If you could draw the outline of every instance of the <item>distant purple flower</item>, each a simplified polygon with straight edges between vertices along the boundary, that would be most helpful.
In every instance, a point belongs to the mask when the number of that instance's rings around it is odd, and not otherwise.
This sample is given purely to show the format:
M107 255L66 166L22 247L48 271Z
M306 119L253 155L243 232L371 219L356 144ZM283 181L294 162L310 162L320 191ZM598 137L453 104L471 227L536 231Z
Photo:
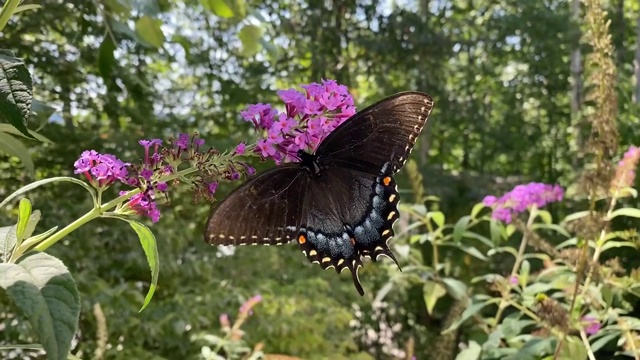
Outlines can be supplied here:
M492 218L508 223L512 222L512 217L517 214L523 212L533 205L541 208L550 203L561 201L564 195L564 190L558 185L552 185L532 182L528 184L518 185L512 190L499 198L492 195L486 196L483 200L483 205L493 207Z
M162 192L166 192L168 188L168 186L166 182L160 182L156 185L156 189Z
M589 335L593 335L597 333L601 328L601 324L596 317L590 315L586 315L582 317L582 321L583 323L585 332Z
M515 286L519 284L519 281L518 276L514 275L512 276L510 276L509 281L510 284Z
M257 104L251 105L241 112L244 119L253 122L255 127L263 133L264 138L259 140L254 151L264 158L271 158L278 164L282 162L299 161L298 152L302 150L308 152L313 152L322 140L328 136L335 128L355 113L355 109L353 99L346 86L338 84L335 80L323 80L322 83L313 83L301 86L304 90L303 92L293 89L278 91L278 95L285 104L285 112L279 113L269 105L263 104Z
M218 182L212 182L208 184L208 191L211 193L209 194L214 194L216 191L218 186Z
M76 174L84 174L86 178L96 186L103 187L109 186L116 181L126 183L128 172L127 167L131 164L123 162L113 155L109 154L100 154L93 150L88 150L83 152L78 160L74 164Z

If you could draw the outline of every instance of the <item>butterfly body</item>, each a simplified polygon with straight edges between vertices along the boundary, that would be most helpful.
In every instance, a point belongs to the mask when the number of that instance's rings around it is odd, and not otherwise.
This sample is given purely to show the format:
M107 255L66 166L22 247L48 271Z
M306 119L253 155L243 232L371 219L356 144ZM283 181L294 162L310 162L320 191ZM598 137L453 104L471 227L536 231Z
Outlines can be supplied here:
M392 226L399 216L397 208L399 197L393 175L402 167L425 123L433 104L431 97L423 93L408 92L394 95L375 104L354 115L339 126L321 142L314 154L298 152L300 162L286 163L251 179L234 191L213 210L207 224L204 240L215 245L260 244L264 245L279 244L295 241L308 259L325 269L334 267L338 273L346 268L350 270L357 290L361 295L365 293L358 278L358 270L362 265L362 257L370 257L374 262L382 254L397 262L386 241L394 235Z

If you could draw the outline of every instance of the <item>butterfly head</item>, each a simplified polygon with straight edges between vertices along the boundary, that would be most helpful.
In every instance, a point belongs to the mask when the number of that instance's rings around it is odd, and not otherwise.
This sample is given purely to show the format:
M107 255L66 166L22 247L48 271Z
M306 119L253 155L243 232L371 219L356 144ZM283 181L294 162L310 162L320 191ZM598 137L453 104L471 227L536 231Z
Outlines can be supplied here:
M317 156L313 154L310 154L302 150L298 150L297 154L300 159L302 167L303 167L309 171L315 176L319 176L321 168L320 167L317 160Z

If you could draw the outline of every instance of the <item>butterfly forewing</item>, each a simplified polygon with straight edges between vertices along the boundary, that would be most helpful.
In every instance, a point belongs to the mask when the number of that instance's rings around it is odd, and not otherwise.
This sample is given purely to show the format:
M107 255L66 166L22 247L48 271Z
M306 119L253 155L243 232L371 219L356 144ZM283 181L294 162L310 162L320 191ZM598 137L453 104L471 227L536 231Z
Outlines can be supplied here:
M205 240L209 243L216 245L228 245L257 244L268 245L285 243L293 240L302 221L304 193L310 176L297 162L283 165L250 179L225 198L212 212L207 223L205 234Z
M334 130L319 146L316 152L320 162L366 172L376 176L386 162L391 164L391 174L396 173L404 164L425 124L433 106L433 101L430 95L418 92L403 92L387 98L362 110L350 118Z

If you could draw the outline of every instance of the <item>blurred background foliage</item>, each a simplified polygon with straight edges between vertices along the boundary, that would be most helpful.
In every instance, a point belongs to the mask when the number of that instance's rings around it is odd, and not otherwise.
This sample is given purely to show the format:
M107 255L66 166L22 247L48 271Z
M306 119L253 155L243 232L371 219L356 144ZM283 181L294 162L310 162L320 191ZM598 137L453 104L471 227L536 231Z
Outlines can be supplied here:
M526 180L568 185L577 177L586 135L582 59L591 50L581 39L583 24L579 1L455 0L305 0L135 0L40 0L41 9L16 15L0 35L2 46L25 59L34 79L34 98L56 109L33 117L29 124L52 142L23 141L30 150L38 178L72 174L72 164L85 148L115 154L123 160L137 161L141 155L140 138L166 138L181 132L199 131L209 144L223 151L251 137L251 126L240 120L239 111L251 103L276 101L275 90L330 78L349 86L360 108L397 91L416 89L433 95L436 104L429 124L412 154L428 194L440 196L442 209L452 218L464 214L485 195ZM406 356L406 347L414 348L417 359L426 359L448 313L460 313L453 301L439 302L433 312L426 311L422 286L400 286L387 295L383 305L372 300L398 270L386 262L366 266L360 273L367 294L361 299L354 290L350 277L310 266L295 246L238 248L231 257L204 244L202 233L210 205L194 202L187 189L172 192L159 221L152 228L158 239L161 258L160 282L152 303L143 313L137 313L149 281L148 267L137 239L127 226L113 221L98 221L75 232L50 251L69 267L81 291L83 308L74 353L83 358L92 358L100 340L94 304L100 303L107 332L104 359L193 359L199 356L202 344L191 339L196 334L219 333L219 314L235 315L240 304L255 293L264 296L243 328L248 344L263 343L266 353L294 355L306 359L386 359ZM611 0L603 2L610 18L618 72L620 144L638 144L640 137L640 69L640 11L638 1ZM30 198L44 214L40 230L71 222L91 207L90 198L65 184L37 189ZM18 161L0 153L0 198L32 180ZM17 321L13 311L0 310L0 343L32 342L27 322ZM467 256L446 258L460 270L456 277L467 280L475 275ZM414 201L408 179L401 173L398 178L405 201ZM12 213L2 212L3 223L9 223ZM232 189L235 184L223 188L220 196ZM272 164L256 164L260 171Z

